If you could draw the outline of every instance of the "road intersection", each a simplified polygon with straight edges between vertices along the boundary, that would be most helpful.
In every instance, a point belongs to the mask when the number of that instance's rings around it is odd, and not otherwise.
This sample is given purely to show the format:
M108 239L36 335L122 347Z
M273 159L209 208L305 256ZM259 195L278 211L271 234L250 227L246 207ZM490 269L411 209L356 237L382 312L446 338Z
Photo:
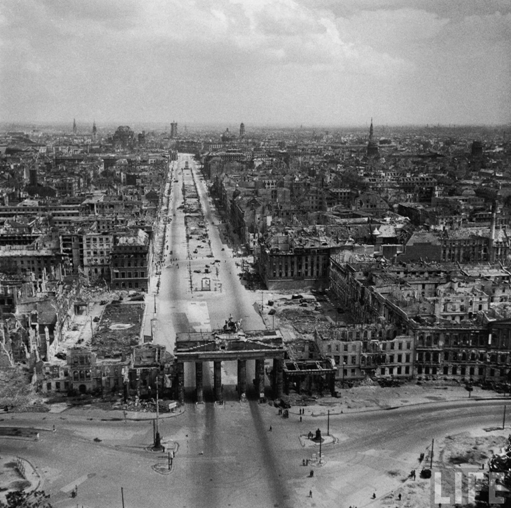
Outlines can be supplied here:
M283 418L276 407L251 400L241 404L234 389L232 366L226 364L224 374L227 386L222 406L209 402L199 405L188 401L184 412L160 421L160 431L165 441L177 444L171 475L156 474L154 466L167 460L163 453L150 451L153 428L151 420L124 420L120 411L105 411L89 407L69 409L60 413L21 413L4 415L2 427L37 429L40 439L0 438L2 455L24 457L32 463L43 480L42 488L51 495L51 502L55 507L69 508L77 506L104 508L121 506L121 487L126 507L239 508L290 508L314 506L318 508L378 507L383 496L403 485L410 470L418 467L417 459L433 438L464 431L483 432L483 428L496 427L505 400L466 400L430 403L394 409L351 412L333 411L328 420L328 430L333 439L322 447L322 464L304 467L304 459L312 460L319 451L317 446L303 446L303 437L319 428L325 434L327 427L326 411L318 405L301 415L292 410L289 418ZM175 168L173 178L179 173L168 212L173 214L164 251L168 253L161 275L159 291L149 294L149 301L156 296L156 331L154 339L172 351L176 332L215 328L231 314L236 319L242 318L245 328L260 329L265 327L253 304L257 296L245 290L239 282L231 250L223 246L215 229L218 219L207 203L205 188L198 184L214 258L220 260L219 278L223 291L194 292L195 276L190 287L190 274L185 265L203 266L209 258L201 256L189 260L183 216L178 211L184 179L199 179ZM177 167L190 160L190 173L196 170L189 157L181 155ZM77 499L69 497L74 487L78 487ZM192 384L194 372L188 372L188 385ZM154 319L154 310L149 306L149 319ZM345 407L340 399L337 408Z

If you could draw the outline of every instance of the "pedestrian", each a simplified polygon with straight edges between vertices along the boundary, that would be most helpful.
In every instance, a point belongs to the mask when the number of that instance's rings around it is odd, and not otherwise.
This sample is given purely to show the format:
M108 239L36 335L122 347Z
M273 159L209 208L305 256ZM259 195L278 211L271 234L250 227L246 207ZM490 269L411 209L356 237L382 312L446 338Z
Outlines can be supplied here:
M376 499L376 494L374 493L373 492L372 499Z
M402 497L402 496L401 492L398 496L398 500L400 501Z
M54 434L56 432L56 428L54 424L53 426L53 430L52 428Z
M312 477L314 476L314 470L310 470L310 472L309 476Z
M272 427L270 424L269 431L272 431Z
M309 493L309 497L312 498L312 490L310 490Z
M302 422L302 417L300 415L300 422Z

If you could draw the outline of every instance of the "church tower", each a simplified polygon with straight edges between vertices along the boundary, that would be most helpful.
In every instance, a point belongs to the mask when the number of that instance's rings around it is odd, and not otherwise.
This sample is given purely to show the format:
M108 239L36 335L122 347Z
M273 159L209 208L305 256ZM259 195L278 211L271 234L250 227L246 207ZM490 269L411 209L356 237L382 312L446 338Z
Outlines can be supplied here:
M240 138L244 138L245 134L245 127L244 123L241 123L240 125L240 129L239 136Z
M173 139L177 138L178 132L178 126L177 122L173 121L175 122L171 122L171 131L170 135L171 139Z
M95 123L95 119L93 122L92 132L92 136L93 140L96 140L97 134L97 128Z
M379 152L377 143L374 141L373 136L373 120L371 117L371 122L369 132L369 138L367 148L367 156L373 158L373 157L377 157L379 156Z
M77 128L75 118L73 121L73 134L76 134L77 132Z

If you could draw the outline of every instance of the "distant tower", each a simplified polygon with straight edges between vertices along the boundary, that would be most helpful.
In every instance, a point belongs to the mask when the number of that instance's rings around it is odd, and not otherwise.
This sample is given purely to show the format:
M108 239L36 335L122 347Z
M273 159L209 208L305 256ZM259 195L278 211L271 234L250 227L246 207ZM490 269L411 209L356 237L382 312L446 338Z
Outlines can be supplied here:
M378 157L379 155L378 145L376 143L373 138L373 121L371 117L371 121L369 133L369 139L367 147L367 156L370 157Z
M37 168L33 167L34 168L30 168L29 173L29 185L32 186L37 186L38 184L38 179Z
M95 119L93 122L92 133L92 138L95 140L97 136L97 128L95 123Z
M75 118L73 121L73 134L76 134L77 132L77 128Z
M170 135L171 139L177 138L177 132L178 126L177 122L173 121L175 122L171 122L171 131Z
M483 155L483 147L482 142L478 140L474 140L472 143L471 148L471 156L474 158L481 158Z
M244 123L241 123L240 126L240 132L239 137L242 138L244 137L245 133L245 127Z

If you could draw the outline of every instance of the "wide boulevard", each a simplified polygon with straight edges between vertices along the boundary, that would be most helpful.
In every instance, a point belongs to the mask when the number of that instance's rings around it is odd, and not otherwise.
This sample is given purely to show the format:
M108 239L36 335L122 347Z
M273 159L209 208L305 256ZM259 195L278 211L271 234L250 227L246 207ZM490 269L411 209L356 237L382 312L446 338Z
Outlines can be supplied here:
M36 467L43 480L41 487L52 496L50 500L55 507L122 507L121 487L126 508L180 507L187 508L270 508L376 506L370 498L374 492L379 496L401 484L401 478L417 466L417 458L434 438L469 430L500 426L504 401L465 401L412 406L399 409L343 414L333 406L328 420L326 408L315 406L313 414L308 408L301 419L294 407L288 419L282 418L275 407L252 400L243 403L237 402L232 367L226 364L223 374L227 388L225 405L212 403L210 392L206 404L196 405L193 399L193 371L187 374L187 401L184 413L160 421L160 431L164 439L176 445L177 451L170 474L158 474L152 466L166 463L166 455L149 451L153 436L153 421L123 420L123 414L91 408L69 409L59 414L5 413L1 425L37 428L40 436L38 440L0 438L1 454L26 458ZM192 329L210 330L222 324L229 314L242 321L245 328L260 329L265 327L253 304L256 297L240 285L232 252L221 243L218 217L211 207L204 183L190 156L182 155L171 167L172 191L166 212L170 219L167 237L169 246L162 270L160 288L155 297L156 342L164 344L172 352L176 333ZM188 257L183 213L181 209L183 179L196 181L215 260L219 260L218 291L207 294L191 291L188 264L203 268L207 258ZM335 438L335 442L323 446L324 463L310 476L311 467L303 467L303 461L319 451L317 447L303 447L300 436L318 428ZM71 492L77 485L78 497L71 499ZM188 159L190 170L183 169Z

